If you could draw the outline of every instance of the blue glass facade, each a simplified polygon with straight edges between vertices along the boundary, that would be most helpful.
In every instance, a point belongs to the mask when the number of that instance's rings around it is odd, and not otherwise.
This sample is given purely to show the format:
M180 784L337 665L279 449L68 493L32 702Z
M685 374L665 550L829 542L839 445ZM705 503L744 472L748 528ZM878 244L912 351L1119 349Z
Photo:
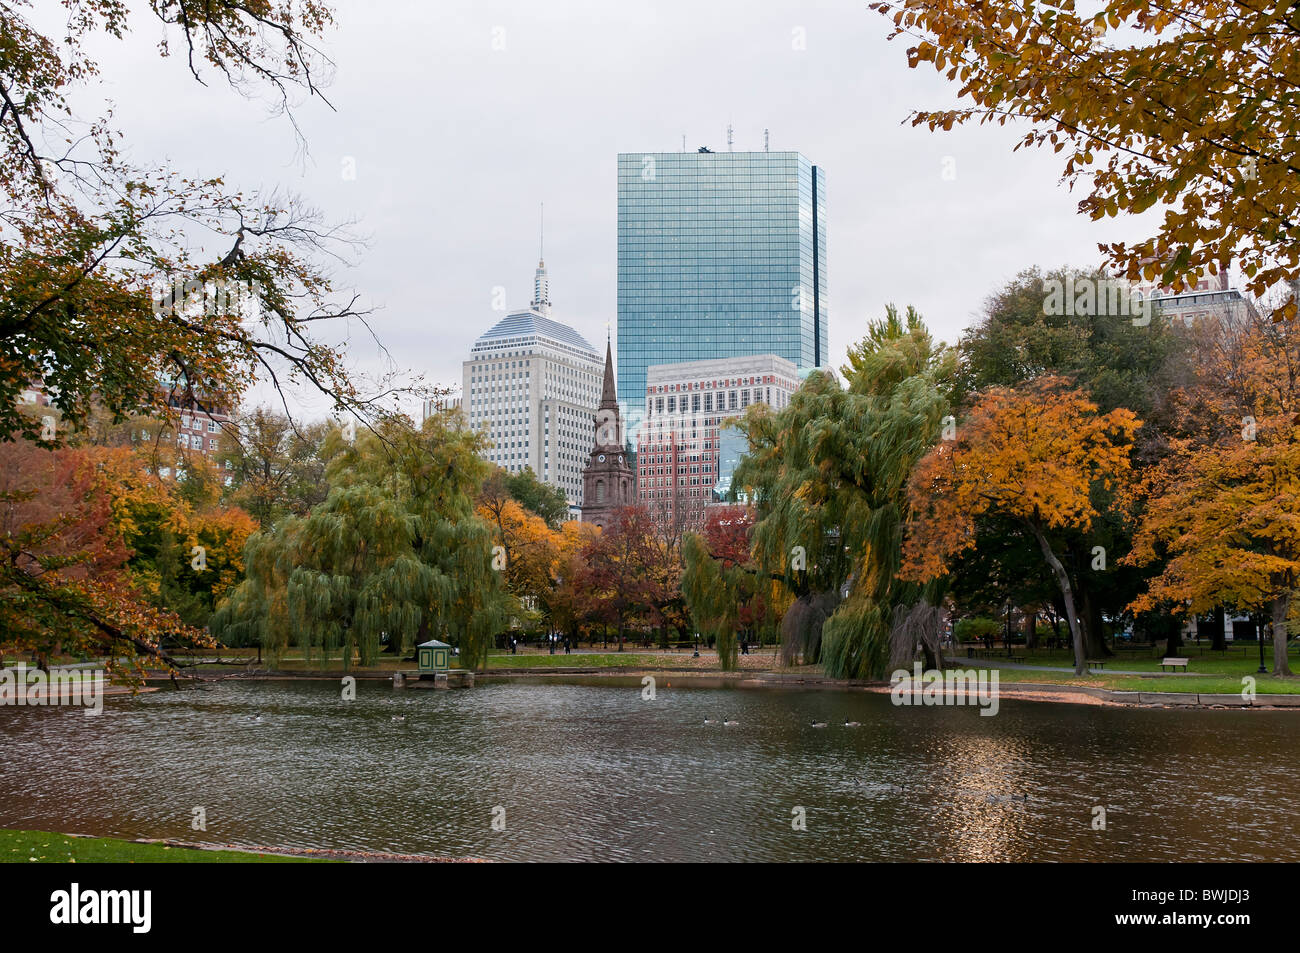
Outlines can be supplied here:
M654 364L775 353L803 368L823 366L828 354L827 322L826 189L824 172L797 152L746 152L742 153L626 153L618 155L618 392L635 426L644 408L647 367Z

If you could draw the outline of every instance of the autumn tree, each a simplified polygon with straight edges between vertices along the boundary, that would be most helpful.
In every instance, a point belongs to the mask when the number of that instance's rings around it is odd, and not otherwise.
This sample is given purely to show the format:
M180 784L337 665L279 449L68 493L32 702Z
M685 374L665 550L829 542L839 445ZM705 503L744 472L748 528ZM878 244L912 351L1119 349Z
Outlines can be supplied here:
M501 547L498 560L503 564L502 572L507 589L515 596L522 611L536 613L539 618L551 618L551 596L556 584L556 564L560 557L558 534L540 517L528 511L512 498L503 499L481 498L477 508L478 513L492 529L493 543Z
M617 509L611 524L588 542L581 555L584 571L580 584L588 593L589 611L594 620L616 627L621 652L627 630L631 625L654 626L659 624L663 605L669 597L663 572L664 554L656 539L650 515L644 506L630 506Z
M104 474L81 449L48 450L21 441L0 455L0 654L33 653L43 662L59 652L76 656L103 656L109 669L121 669L121 658L137 673L152 661L176 667L163 642L177 639L195 647L211 643L202 633L188 627L173 613L151 605L127 568L130 553L123 541Z
M552 624L560 631L568 634L576 642L599 613L598 601L587 585L587 566L583 555L601 531L592 524L574 520L562 524L556 539L555 561L553 565L554 587L549 594L549 610Z
M970 122L1005 124L1020 121L1030 126L1015 148L1038 146L1064 154L1064 181L1086 191L1078 210L1094 219L1164 207L1157 234L1140 242L1101 245L1111 262L1128 278L1172 285L1192 276L1215 273L1234 256L1240 261L1250 292L1260 297L1283 282L1300 278L1300 173L1294 144L1300 136L1300 112L1293 108L1300 85L1300 6L1293 2L1253 4L1222 0L1107 0L1087 15L1070 3L881 0L870 5L893 22L892 36L914 41L907 51L909 67L928 63L949 80L960 83L959 95L971 104L960 109L917 111L912 122L935 131ZM1278 317L1296 317L1292 300Z
M238 414L224 430L218 461L224 474L230 481L228 500L245 510L262 525L269 526L286 514L303 515L325 498L323 443L331 427L326 422L296 423L286 415L265 407Z
M215 75L252 96L270 92L286 110L297 95L320 96L320 79L332 65L314 44L331 22L330 9L318 0L289 5L229 0L171 0L138 8L111 0L68 0L58 33L44 33L25 16L26 0L0 6L0 297L0 435L48 441L31 419L15 411L16 397L34 381L41 384L67 427L79 426L97 402L118 418L139 414L162 416L178 401L204 409L235 407L239 395L259 376L279 388L297 382L324 393L335 403L366 413L369 404L354 385L339 350L325 342L321 329L367 320L355 297L336 293L327 267L354 247L345 229L325 223L306 202L285 194L244 195L215 176L188 177L127 161L109 117L82 114L79 93L101 68L91 52L123 35L146 16L163 24L162 56L180 49L177 67L200 81Z
M1045 377L1017 390L991 388L978 398L952 438L941 441L917 466L909 493L911 509L902 575L919 582L939 578L949 571L953 557L977 545L976 522L984 514L998 514L1018 520L1036 541L1061 590L1074 648L1076 674L1086 674L1087 655L1070 578L1049 538L1050 531L1066 528L1087 531L1097 514L1092 501L1093 483L1112 490L1129 471L1129 452L1139 420L1125 407L1100 415L1095 403L1060 378Z
M1287 647L1294 607L1292 595L1300 578L1300 355L1300 335L1294 322L1274 322L1266 314L1201 327L1202 360L1196 385L1200 400L1215 413L1215 423L1205 431L1176 443L1176 453L1149 474L1140 489L1142 519L1129 562L1145 564L1164 556L1169 560L1147 591L1134 599L1133 609L1143 613L1170 606L1178 613L1205 613L1224 605L1271 616L1275 675L1290 675Z
M179 175L155 164L130 162L109 116L83 113L84 90L101 70L95 55L144 20L162 25L161 56L180 51L175 67L200 82L215 77L254 97L269 92L286 111L299 94L320 96L320 81L332 65L314 44L331 22L330 9L318 0L289 5L228 0L175 0L138 6L110 0L65 0L65 13L48 33L32 22L27 0L0 6L0 445L24 439L50 448L93 427L121 446L131 442L107 431L135 418L174 419L180 407L225 411L259 378L279 390L302 385L367 418L376 408L355 385L341 351L326 340L368 319L356 297L336 290L329 269L356 247L345 228L326 223L308 203L290 194L240 192L215 175ZM92 614L101 633L115 644L128 637L142 653L157 643L162 631L124 620L154 618L174 627L174 616L152 613L139 585L117 585L118 574L87 580L77 594L55 585L24 588L28 601L49 595L52 616ZM177 535L154 562L180 584L194 539ZM154 599L184 601L196 619L221 582L187 598L160 578ZM18 396L35 383L50 401L54 428L19 406ZM216 526L212 539L233 539L243 527ZM197 480L179 488L182 496L196 490ZM32 583L26 576L13 576L12 585ZM42 537L42 547L58 549L54 540ZM19 559L33 573L40 563Z
M220 476L213 463L201 454L172 448L166 467L159 467L157 454L143 449L91 447L82 452L87 465L94 467L108 496L113 521L129 553L127 568L138 589L156 606L172 610L190 625L203 628L218 601L242 578L244 545L258 525L242 509L222 505Z
M1170 441L1185 434L1189 416L1182 396L1193 365L1193 342L1188 328L1164 320L1158 311L1134 311L1129 300L1112 300L1104 293L1095 294L1091 302L1081 296L1070 308L1052 306L1050 288L1081 290L1105 288L1108 278L1100 271L1027 268L988 297L976 322L964 332L958 347L961 394L971 396L989 387L1017 387L1044 375L1063 375L1081 389L1105 413L1122 406L1132 411L1144 422L1135 434L1132 461L1137 468L1158 462L1168 451ZM1110 654L1105 642L1105 620L1120 617L1158 567L1140 569L1120 562L1130 550L1134 521L1113 494L1093 485L1094 518L1087 533L1065 530L1050 533L1053 548L1063 556L1071 581L1090 659ZM992 515L981 517L976 547L962 554L952 568L954 594L964 598L963 607L997 613L1006 599L1026 607L1040 602L1038 571L1045 571L1037 545L1018 521ZM1093 547L1103 546L1107 557L1104 571L1093 569ZM1037 569L1026 572L1025 561L1035 562ZM1048 587L1057 589L1049 573Z

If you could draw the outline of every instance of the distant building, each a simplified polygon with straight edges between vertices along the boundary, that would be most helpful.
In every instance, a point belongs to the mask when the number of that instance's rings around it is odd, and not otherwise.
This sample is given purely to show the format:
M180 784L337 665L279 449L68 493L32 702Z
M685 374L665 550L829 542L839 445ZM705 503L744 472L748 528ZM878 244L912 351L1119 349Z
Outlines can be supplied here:
M718 478L713 488L713 498L719 502L730 502L734 487L735 493L735 502L742 503L749 502L743 488L733 486L735 472L743 458L749 451L748 439L744 433L734 428L723 428L718 439Z
M594 442L583 475L584 490L581 520L603 528L610 525L615 509L637 503L636 473L629 461L624 439L623 422L618 403L611 350L608 340L600 404L594 419Z
M665 363L738 357L760 353L776 354L801 368L822 367L829 359L826 171L798 152L621 153L618 157L618 385L637 431L644 419L648 367Z
M562 490L572 507L583 504L582 470L593 437L592 417L599 401L602 367L597 350L574 329L550 318L549 286L544 261L539 261L534 283L534 299L528 310L510 313L474 342L470 359L463 363L462 407L471 427L484 430L492 442L483 457L513 473L530 466L539 479Z
M1142 286L1141 291L1151 298L1153 307L1169 322L1178 321L1189 326L1200 319L1215 318L1234 322L1258 316L1253 302L1239 291L1229 287L1228 262L1223 262L1217 276L1205 276L1193 284L1189 282L1180 287L1148 285Z
M51 405L51 400L42 380L38 378L30 381L28 385L20 394L17 402L21 405L40 407L47 407Z
M792 361L773 354L655 365L648 368L645 395L647 414L637 436L638 495L659 523L674 530L693 529L701 523L705 508L718 498L724 459L728 466L723 494L730 486L730 476L747 447L743 435L721 429L725 418L740 416L750 404L762 403L778 411L784 408L801 383L800 371Z
M168 410L169 423L173 424L177 445L184 450L200 452L209 457L216 457L221 447L221 435L232 419L228 408L201 394L197 394L187 389L179 390L175 384L165 379L161 382L163 388L161 396Z
M459 388L453 388L450 393L440 394L434 397L423 399L422 404L422 420L428 420L429 418L453 408L461 408L463 402Z

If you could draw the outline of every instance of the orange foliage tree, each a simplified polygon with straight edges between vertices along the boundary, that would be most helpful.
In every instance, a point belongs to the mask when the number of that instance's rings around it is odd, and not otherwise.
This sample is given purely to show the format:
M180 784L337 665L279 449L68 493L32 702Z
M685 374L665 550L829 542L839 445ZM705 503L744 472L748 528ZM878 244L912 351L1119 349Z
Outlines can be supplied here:
M955 439L941 441L917 466L909 490L910 515L900 578L923 582L945 575L954 556L977 545L976 519L987 514L1017 519L1034 536L1061 589L1072 636L1077 674L1086 673L1086 652L1069 576L1048 538L1049 531L1064 529L1087 531L1097 514L1091 495L1095 485L1112 490L1129 470L1129 451L1139 420L1124 407L1099 415L1097 405L1060 377L1043 377L1019 390L993 387L977 398L967 418L957 427Z
M108 668L116 668L121 657L142 662L150 657L174 664L162 645L165 638L180 639L196 644L212 644L203 634L186 626L174 613L149 605L126 569L129 554L113 517L111 499L104 476L83 451L68 449L50 451L21 440L7 449L0 463L0 653L33 653L43 662L59 651L76 656L106 655Z
M1175 443L1172 455L1151 471L1135 494L1146 504L1128 563L1144 564L1167 556L1166 568L1130 606L1136 613L1171 604L1174 610L1201 613L1222 604L1271 615L1275 676L1292 675L1287 658L1288 620L1293 608L1292 594L1300 578L1300 332L1294 322L1274 323L1265 316L1203 327L1203 359L1194 391L1200 408L1212 418L1212 429Z

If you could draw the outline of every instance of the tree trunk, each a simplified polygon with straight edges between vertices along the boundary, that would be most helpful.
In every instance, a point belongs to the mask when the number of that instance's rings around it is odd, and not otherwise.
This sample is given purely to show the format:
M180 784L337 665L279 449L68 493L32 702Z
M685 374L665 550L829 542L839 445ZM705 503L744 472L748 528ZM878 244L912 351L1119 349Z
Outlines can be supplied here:
M1217 651L1226 651L1226 620L1224 606L1217 606L1209 616L1205 625L1205 630L1211 640L1211 649Z
M1094 598L1086 578L1080 578L1078 588L1079 604L1086 651L1089 658L1104 658L1112 654L1105 644L1103 620L1099 605Z
M943 667L941 657L933 651L927 643L921 642L920 647L924 656L926 671L942 671Z
M1287 651L1288 638L1286 621L1289 609L1290 589L1285 589L1272 600L1272 628L1274 667L1273 676L1289 676L1293 674L1289 667ZM1264 635L1261 630L1260 637Z
M1052 550L1049 542L1040 527L1034 522L1030 522L1029 527L1037 539L1045 559L1056 576L1064 600L1066 620L1071 633L1075 660L1075 674L1081 676L1087 674L1085 648L1082 630L1076 612L1073 592L1068 574L1060 561Z
M1036 607L1032 607L1024 610L1026 617L1026 649L1031 650L1036 649L1038 644L1037 637L1036 617L1037 613Z
M1174 656L1176 651L1181 648L1184 643L1182 636L1182 623L1180 617L1172 617L1168 620L1165 656Z

